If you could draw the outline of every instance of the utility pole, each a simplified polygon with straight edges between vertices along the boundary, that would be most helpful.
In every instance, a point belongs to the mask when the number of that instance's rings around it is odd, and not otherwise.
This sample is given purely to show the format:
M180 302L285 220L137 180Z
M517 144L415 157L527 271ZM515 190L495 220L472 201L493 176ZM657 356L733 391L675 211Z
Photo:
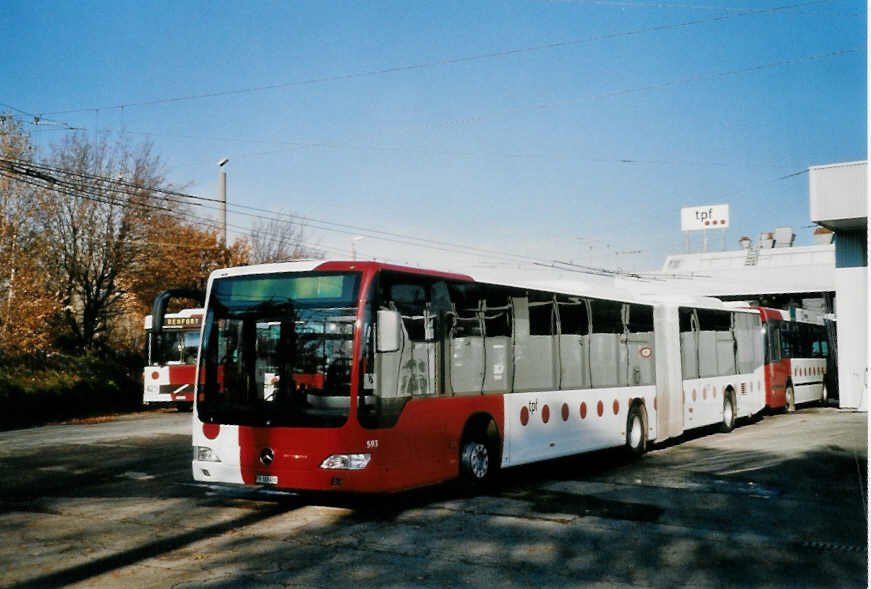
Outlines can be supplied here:
M357 254L356 243L361 240L365 239L366 236L357 235L357 236L352 237L351 246L352 260L357 261Z
M224 167L229 161L229 158L224 157L217 163L220 169L219 176L219 187L220 215L219 224L221 232L220 237L222 245L226 246L227 242L227 176Z

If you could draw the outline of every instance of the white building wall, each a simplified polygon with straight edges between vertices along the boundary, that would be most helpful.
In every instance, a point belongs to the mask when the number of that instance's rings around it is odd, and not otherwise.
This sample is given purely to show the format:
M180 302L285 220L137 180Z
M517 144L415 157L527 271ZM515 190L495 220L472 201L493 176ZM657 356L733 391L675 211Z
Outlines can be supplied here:
M867 218L867 181L868 173L867 162L861 161L809 167L810 217L812 221L832 221Z
M838 363L840 406L846 408L857 408L867 411L866 385L865 387L866 373L868 308L867 267L836 269L836 288Z

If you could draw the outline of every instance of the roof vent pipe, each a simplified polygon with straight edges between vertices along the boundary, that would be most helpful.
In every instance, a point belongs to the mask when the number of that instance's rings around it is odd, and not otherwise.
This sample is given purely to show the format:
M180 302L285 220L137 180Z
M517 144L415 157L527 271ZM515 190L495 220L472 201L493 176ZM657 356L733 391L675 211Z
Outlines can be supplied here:
M790 225L775 228L774 238L775 240L774 247L779 248L783 248L792 247L795 239L795 233Z

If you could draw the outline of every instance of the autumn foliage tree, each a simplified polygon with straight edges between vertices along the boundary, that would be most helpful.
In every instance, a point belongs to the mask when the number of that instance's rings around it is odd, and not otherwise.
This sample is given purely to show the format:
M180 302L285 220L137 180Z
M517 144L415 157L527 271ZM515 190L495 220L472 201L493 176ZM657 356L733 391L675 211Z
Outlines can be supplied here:
M62 313L60 340L69 348L92 350L105 343L111 322L121 314L120 304L125 293L121 287L122 276L142 255L146 232L140 220L147 210L165 206L147 188L163 184L159 158L152 155L148 143L131 152L124 143L111 145L105 136L91 143L82 134L70 135L54 149L51 159L51 188L40 193L42 225L46 244L47 262L54 281L58 286Z
M244 238L227 247L222 243L215 229L191 224L174 215L159 215L148 221L147 238L147 250L125 276L130 291L135 293L137 309L142 312L149 312L156 295L168 288L184 287L204 290L209 274L218 268L246 264L249 260L249 246Z
M54 147L47 158L40 162L21 126L12 116L0 116L0 404L13 409L0 418L0 427L63 414L132 407L141 402L141 359L144 317L158 292L174 287L204 288L209 274L217 268L248 263L250 253L246 237L227 247L219 238L210 219L191 214L190 200L167 183L160 158L153 153L151 144L132 145L123 139L111 142L107 136L70 135Z
M45 243L38 220L39 201L37 189L33 184L16 177L9 162L29 161L31 157L31 143L21 124L9 116L0 116L0 210L0 355L19 356L49 347L52 337L48 325L60 306L50 280L43 253Z
M256 224L250 234L227 246L219 238L214 223L200 212L209 208L168 185L161 161L148 142L133 146L122 136L113 141L106 135L71 134L57 144L43 161L38 161L21 126L11 117L1 117L0 126L0 352L7 354L29 351L97 352L121 348L134 349L136 338L142 339L142 320L160 291L180 287L204 289L210 272L222 267L320 255L319 251L306 244L302 225L289 215Z

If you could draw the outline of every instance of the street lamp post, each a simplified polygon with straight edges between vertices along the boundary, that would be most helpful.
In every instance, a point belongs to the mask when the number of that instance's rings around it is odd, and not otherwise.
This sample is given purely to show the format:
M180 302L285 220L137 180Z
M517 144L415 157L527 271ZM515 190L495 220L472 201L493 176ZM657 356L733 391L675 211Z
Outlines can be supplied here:
M360 235L352 237L351 246L352 260L356 261L357 255L356 243L361 240L365 239L366 236L358 236Z
M224 157L217 163L220 169L219 176L219 189L220 215L219 224L221 232L220 241L225 247L227 243L227 176L224 167L229 161L229 158Z

